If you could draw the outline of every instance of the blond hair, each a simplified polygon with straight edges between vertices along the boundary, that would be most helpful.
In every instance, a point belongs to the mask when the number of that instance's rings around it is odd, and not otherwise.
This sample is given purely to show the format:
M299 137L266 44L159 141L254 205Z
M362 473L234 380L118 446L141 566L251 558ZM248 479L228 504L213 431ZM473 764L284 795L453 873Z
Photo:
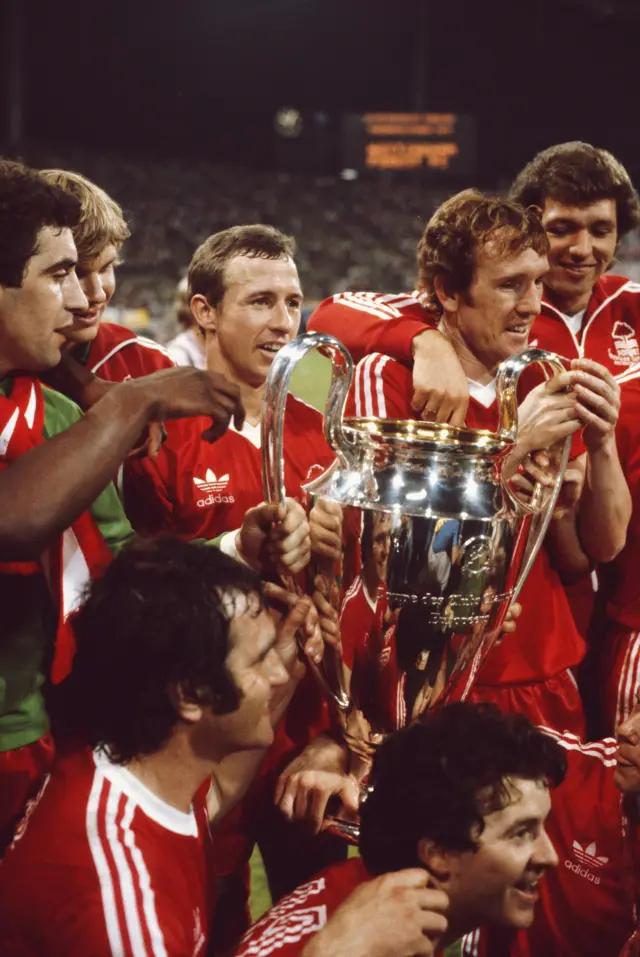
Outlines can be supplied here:
M80 262L85 262L100 254L106 246L113 245L119 248L130 235L130 231L124 218L122 209L105 191L78 173L54 169L40 171L46 179L64 191L73 195L80 200L82 209L79 222L72 230Z

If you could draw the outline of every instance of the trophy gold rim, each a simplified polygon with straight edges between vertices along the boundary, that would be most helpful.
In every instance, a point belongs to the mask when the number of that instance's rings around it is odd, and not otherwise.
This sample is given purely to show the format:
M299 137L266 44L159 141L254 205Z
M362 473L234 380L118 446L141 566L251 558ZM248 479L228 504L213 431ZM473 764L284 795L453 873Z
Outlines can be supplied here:
M433 451L444 451L454 449L471 454L475 452L486 454L494 454L507 451L513 447L514 443L510 437L500 435L492 431L455 426L444 423L402 419L383 419L371 417L344 417L343 426L346 437L354 443L371 441L405 445L419 445L424 449L425 443L433 445Z

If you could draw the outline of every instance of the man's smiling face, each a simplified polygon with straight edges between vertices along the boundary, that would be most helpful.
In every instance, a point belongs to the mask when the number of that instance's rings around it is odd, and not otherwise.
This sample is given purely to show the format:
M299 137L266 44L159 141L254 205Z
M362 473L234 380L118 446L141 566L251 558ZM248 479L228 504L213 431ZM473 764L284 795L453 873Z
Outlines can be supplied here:
M616 206L614 199L605 199L583 206L570 205L548 198L545 202L542 219L550 244L549 260L550 268L545 278L545 285L552 300L564 313L573 314L585 308L591 295L595 282L610 266L614 258L618 237Z

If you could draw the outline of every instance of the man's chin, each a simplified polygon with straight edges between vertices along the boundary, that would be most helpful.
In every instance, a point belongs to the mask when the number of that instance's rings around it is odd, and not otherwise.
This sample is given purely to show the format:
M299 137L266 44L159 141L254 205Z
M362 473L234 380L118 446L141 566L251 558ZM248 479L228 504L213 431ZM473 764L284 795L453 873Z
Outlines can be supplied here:
M66 332L66 337L67 343L66 348L73 348L74 346L83 345L94 340L97 335L100 323L97 321L90 325L74 328Z
M617 765L614 772L614 783L617 789L624 795L640 795L640 773L634 766L622 765Z

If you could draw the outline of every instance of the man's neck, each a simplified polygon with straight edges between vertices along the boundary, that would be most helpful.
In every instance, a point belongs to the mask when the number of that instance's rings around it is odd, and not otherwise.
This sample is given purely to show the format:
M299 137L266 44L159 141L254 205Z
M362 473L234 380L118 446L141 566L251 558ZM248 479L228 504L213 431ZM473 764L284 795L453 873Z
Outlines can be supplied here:
M442 953L451 945L478 927L478 920L474 920L464 919L463 915L456 913L455 907L450 904L449 908L446 913L447 923L447 929L437 942L436 947L436 954Z
M558 294L548 286L544 286L544 298L548 302L565 316L573 316L585 310L588 304L592 294L592 289L587 293L572 297L564 297Z
M450 326L443 318L438 326L439 330L451 344L468 379L481 385L488 385L495 378L495 370L487 368L483 361L473 353L457 328Z
M133 759L126 766L128 771L165 803L184 813L189 811L194 796L202 784L213 772L215 765L212 761L206 761L195 756L187 741L174 737L159 751Z
M245 421L250 425L255 426L260 424L261 420L262 403L265 384L256 387L238 378L221 356L214 354L212 349L207 349L206 354L206 370L219 373L225 376L228 380L237 384L240 390L240 396L245 412Z
M379 580L377 573L375 569L367 573L366 570L363 574L363 578L364 586L371 602L375 603L377 599L377 596Z

